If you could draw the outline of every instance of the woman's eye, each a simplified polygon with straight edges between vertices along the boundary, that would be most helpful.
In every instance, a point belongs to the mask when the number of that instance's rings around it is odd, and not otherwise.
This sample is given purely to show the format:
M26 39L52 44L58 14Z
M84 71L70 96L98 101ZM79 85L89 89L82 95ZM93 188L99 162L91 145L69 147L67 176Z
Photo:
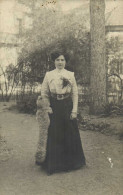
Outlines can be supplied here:
M66 61L63 59L56 59L57 63L59 61Z

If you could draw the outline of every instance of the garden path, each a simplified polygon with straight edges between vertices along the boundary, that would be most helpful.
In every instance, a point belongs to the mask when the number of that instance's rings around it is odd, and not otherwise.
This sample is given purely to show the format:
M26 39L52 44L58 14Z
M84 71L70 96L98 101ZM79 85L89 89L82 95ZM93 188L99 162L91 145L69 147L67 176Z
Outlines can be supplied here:
M69 172L65 173L59 173L49 176L39 167L35 165L35 154L37 145L38 137L38 125L35 116L25 114L21 114L16 111L12 111L5 108L1 102L0 117L0 134L5 138L6 142L5 148L0 155L0 195L105 195L122 195L122 171L123 171L121 155L122 149L121 141L113 136L107 136L97 132L85 131L80 130L80 134L82 139L83 146L87 162L87 166L79 170Z

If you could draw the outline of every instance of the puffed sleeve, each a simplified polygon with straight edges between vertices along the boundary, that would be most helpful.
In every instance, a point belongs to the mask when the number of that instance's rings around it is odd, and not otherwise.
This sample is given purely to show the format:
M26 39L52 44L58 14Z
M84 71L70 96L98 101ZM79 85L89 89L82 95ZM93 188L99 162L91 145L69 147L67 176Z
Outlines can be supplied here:
M72 79L72 93L73 107L72 112L76 112L77 114L78 106L78 90L76 82L74 75L74 74L73 72Z
M48 77L47 79L48 75L48 71L45 75L42 85L41 90L41 95L42 99L45 103L45 106L49 107L50 106L49 95L50 92L48 82Z

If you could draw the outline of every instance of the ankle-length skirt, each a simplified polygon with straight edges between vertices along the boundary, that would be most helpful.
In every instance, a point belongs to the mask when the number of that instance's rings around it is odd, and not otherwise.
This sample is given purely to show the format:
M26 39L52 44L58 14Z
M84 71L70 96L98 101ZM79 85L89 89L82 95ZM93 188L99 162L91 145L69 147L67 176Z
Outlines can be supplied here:
M79 168L85 165L85 158L83 150L78 127L77 123L77 119L71 120L70 117L73 105L72 100L70 97L66 99L62 100L55 100L57 99L51 97L50 100L51 105L53 112L54 113L49 115L50 119L50 124L48 130L48 137L47 142L46 157L43 163L42 162L42 167L46 170L48 174L51 174L57 172L74 170Z

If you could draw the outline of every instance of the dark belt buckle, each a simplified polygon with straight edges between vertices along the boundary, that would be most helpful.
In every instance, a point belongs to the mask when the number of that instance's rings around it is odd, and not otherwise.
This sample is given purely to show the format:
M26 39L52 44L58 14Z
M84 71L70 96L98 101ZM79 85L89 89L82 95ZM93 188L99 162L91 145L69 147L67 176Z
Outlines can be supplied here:
M57 96L57 100L62 100L63 99L63 95L62 94L58 94Z

